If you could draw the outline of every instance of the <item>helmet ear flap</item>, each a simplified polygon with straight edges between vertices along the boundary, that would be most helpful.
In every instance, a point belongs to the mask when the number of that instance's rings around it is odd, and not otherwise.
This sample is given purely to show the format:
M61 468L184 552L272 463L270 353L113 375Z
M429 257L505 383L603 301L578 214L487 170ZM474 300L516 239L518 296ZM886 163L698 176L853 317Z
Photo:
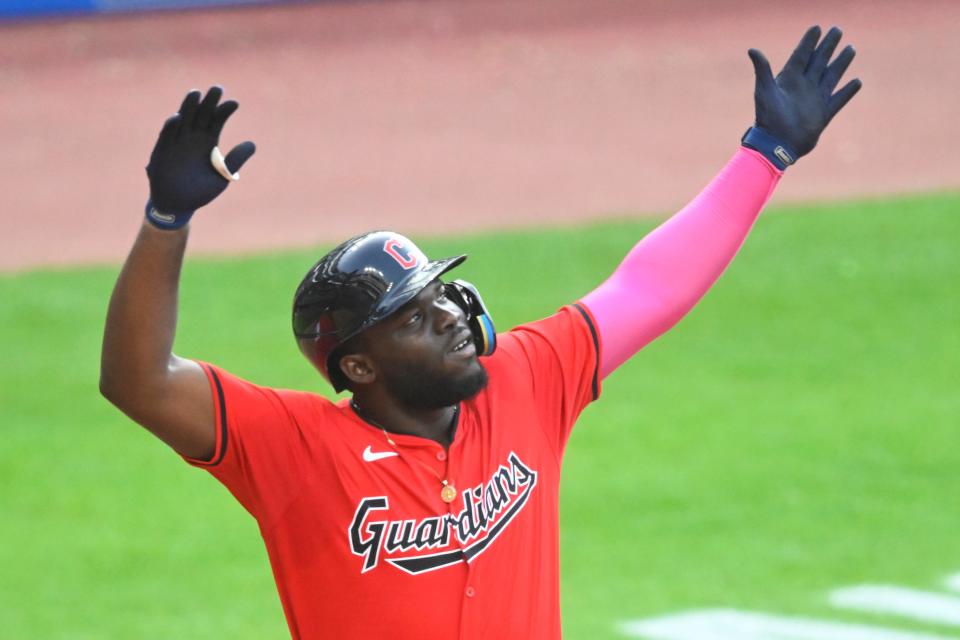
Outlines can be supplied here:
M493 354L496 348L496 334L493 321L476 287L470 283L463 280L454 280L444 285L447 297L463 310L467 317L467 323L470 328L478 355L483 356L488 356Z

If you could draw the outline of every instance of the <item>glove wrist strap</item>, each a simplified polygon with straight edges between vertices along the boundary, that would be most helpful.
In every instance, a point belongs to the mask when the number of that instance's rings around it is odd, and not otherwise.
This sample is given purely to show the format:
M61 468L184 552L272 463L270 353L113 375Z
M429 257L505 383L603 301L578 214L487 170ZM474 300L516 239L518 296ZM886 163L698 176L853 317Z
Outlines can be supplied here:
M746 131L741 140L742 146L755 150L764 156L779 170L783 171L795 162L799 155L786 144L759 126L753 126Z
M180 229L188 223L195 212L193 211L182 213L165 213L161 212L153 205L152 200L148 198L145 208L145 217L155 227L166 230L173 230Z

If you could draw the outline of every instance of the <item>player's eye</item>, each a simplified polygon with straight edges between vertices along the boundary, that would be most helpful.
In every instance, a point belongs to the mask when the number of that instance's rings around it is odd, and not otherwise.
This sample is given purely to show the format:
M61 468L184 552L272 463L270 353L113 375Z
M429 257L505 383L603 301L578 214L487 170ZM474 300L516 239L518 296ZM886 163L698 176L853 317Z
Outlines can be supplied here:
M422 314L418 311L410 315L404 323L404 326L411 326L415 324L422 318Z

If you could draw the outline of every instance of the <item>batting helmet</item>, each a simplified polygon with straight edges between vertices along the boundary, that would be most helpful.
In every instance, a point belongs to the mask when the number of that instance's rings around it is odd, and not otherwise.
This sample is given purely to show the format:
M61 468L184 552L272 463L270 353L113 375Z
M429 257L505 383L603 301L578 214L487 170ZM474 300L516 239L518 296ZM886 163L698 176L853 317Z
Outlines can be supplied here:
M466 254L431 262L409 238L385 230L361 235L344 242L318 261L300 283L294 298L292 319L293 331L302 352L338 392L346 388L347 381L335 359L337 348L351 338L390 315L412 299L433 280L463 262ZM468 283L447 284L452 300L465 311L469 323L476 337L479 327L483 337L482 347L478 346L478 354L489 355L495 346L495 335L492 324L475 288Z

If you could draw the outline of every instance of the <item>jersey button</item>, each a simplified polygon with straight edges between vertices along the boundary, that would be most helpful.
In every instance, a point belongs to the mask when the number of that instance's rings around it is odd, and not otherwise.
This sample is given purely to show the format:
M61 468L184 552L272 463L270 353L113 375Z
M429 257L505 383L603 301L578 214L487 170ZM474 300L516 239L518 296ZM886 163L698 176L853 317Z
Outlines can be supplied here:
M465 591L465 595L470 598L474 597L475 593L474 587L468 586Z
M437 452L436 457L439 461L443 461L446 460L447 455L443 450Z

